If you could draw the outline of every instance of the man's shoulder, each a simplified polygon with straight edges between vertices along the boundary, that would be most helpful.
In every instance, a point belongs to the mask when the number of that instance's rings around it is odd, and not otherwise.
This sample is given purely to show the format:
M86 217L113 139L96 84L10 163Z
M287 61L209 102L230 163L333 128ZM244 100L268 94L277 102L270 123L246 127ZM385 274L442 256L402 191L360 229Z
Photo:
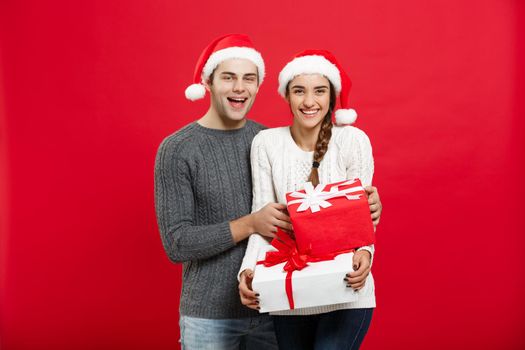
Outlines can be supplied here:
M207 130L203 127L199 126L197 122L193 122L188 124L164 138L160 145L159 150L175 150L178 152L187 152L191 153L192 149L198 149L202 146L203 138L210 134L217 137L222 135L211 129ZM252 137L256 135L261 131L267 129L267 127L259 123L252 120L247 120L246 126L242 132L236 135L241 135L247 133Z
M198 146L198 138L196 137L200 134L196 130L196 124L197 123L193 122L183 127L164 138L159 147L159 152L163 151L166 152L176 152L180 154L188 154L184 152Z
M258 133L259 131L267 129L267 127L255 121L250 119L246 119L246 121L247 125L250 129L255 131L255 133Z

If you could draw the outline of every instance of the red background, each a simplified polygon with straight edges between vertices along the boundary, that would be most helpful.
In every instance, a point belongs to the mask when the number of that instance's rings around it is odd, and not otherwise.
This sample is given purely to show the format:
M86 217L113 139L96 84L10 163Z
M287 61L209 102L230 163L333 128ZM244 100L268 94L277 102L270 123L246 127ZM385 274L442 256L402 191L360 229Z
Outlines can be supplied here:
M196 58L211 39L228 32L249 33L266 60L268 76L249 117L273 127L291 122L285 103L277 96L277 73L292 54L306 47L332 49L353 79L352 103L360 115L357 123L372 139L376 164L374 183L378 186L385 209L377 235L377 253L374 267L378 307L363 349L525 349L525 277L524 160L524 5L522 1L391 0L353 1L184 2L180 1L25 1L3 0L0 4L1 51L0 62L0 349L171 349L177 346L180 266L171 264L163 252L154 214L153 168L156 149L162 138L205 113L207 101L192 103L184 99L183 90L190 84Z

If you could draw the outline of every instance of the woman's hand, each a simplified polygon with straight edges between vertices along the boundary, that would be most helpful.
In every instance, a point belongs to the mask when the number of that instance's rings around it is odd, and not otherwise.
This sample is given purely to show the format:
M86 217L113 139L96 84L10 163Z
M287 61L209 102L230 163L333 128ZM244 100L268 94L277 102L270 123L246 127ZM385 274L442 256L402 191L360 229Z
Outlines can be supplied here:
M239 291L240 298L242 304L252 309L256 310L260 309L259 302L257 298L259 295L252 290L253 271L251 269L247 269L242 272L240 276Z
M347 287L350 287L357 291L363 287L366 281L367 276L370 272L371 256L370 252L365 250L355 251L353 258L353 269L355 270L347 274L344 280L347 282Z
M365 190L368 196L368 201L372 219L374 227L374 232L379 222L382 210L382 206L378 192L376 187L372 186L366 186Z

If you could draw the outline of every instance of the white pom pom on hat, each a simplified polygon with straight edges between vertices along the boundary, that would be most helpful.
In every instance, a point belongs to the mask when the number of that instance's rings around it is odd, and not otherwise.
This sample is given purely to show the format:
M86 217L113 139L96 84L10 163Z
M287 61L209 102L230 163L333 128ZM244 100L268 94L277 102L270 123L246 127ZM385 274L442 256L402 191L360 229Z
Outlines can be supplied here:
M313 50L309 49L301 52L295 55L293 59L283 68L279 75L279 86L278 91L281 96L285 97L288 83L296 76L302 74L320 74L324 76L331 82L340 101L341 109L336 110L335 115L336 124L341 125L346 125L353 124L357 118L357 112L353 109L349 108L349 94L352 84L351 80L338 62L333 54L326 50Z
M225 60L234 58L247 59L253 62L257 67L258 72L259 86L263 82L265 74L265 66L261 54L255 50L254 46L250 38L244 34L229 34L220 37L211 42L202 52L197 62L194 73L193 82L185 91L186 98L192 101L204 98L206 90L202 83L208 79L218 65Z
M335 113L335 119L337 124L342 125L349 125L353 124L356 120L357 118L357 114L355 110L353 109L337 109Z
M188 86L185 91L185 97L190 100L193 101L200 99L201 99L205 96L206 90L203 84L193 84L189 86Z

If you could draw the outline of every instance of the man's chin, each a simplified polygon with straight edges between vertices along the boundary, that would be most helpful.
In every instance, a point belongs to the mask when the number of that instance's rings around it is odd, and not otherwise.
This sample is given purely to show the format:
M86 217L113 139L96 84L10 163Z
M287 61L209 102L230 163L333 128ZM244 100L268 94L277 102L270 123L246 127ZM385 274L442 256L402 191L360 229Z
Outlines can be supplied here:
M240 114L236 113L236 114L229 113L224 115L223 116L222 118L224 123L231 126L239 125L245 120L246 114L247 113Z
M249 109L242 109L244 110L234 111L230 111L227 115L228 119L232 120L233 121L240 121L246 118L246 116L248 113Z

